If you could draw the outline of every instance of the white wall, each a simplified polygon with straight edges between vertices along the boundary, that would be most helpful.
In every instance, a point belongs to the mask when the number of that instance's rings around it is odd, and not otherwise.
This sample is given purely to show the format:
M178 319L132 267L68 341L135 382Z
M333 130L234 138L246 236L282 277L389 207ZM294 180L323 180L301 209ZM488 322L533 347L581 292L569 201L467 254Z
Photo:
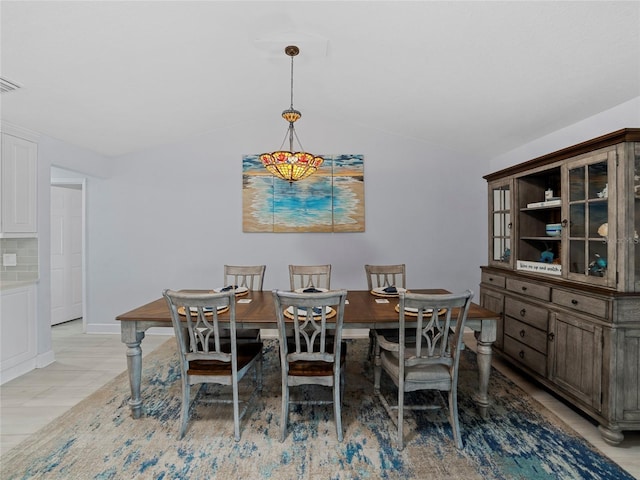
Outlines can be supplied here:
M304 146L315 153L364 153L365 161L366 232L362 233L322 234L243 234L241 216L241 155L278 148L287 124L278 118L256 119L250 124L231 126L227 131L204 135L186 142L113 159L99 158L94 154L45 138L40 147L40 168L56 165L87 174L87 332L120 332L114 316L159 297L163 288L209 288L221 284L223 264L267 264L265 289L288 287L288 263L333 264L332 286L350 288L366 288L363 263L407 263L409 286L478 290L480 266L486 262L486 185L482 175L621 128L640 126L640 97L490 160L464 156L426 144L344 124L339 119L318 117L316 112L306 112L297 129ZM41 277L39 293L48 291L49 245L48 215L40 215ZM47 333L39 332L39 343L50 345L49 328L48 302L39 294L39 323ZM48 212L48 177L40 176L40 212Z
M554 132L499 156L491 160L490 165L491 171L496 171L582 142L612 132L625 128L640 128L640 96L631 100L572 125Z
M76 147L46 136L41 136L38 140L38 213L39 281L37 285L37 337L38 367L46 366L54 360L51 344L51 306L50 293L51 289L50 266L50 191L52 167L57 165L72 169L82 169L86 172L90 172L105 175L111 164L103 157L92 152Z
M120 331L115 316L159 297L164 288L210 288L221 285L223 264L266 264L265 289L288 288L288 264L332 264L332 287L366 288L363 264L368 263L407 263L409 287L443 287L451 290L478 289L480 266L486 258L485 183L481 176L486 172L487 160L466 157L407 139L392 137L384 133L341 124L339 120L314 118L310 113L298 133L306 148L318 154L363 153L365 157L366 232L362 233L312 234L252 234L242 232L242 155L277 148L286 128L286 122L277 122L273 131L265 132L254 124L235 127L221 133L205 135L187 142L118 158L109 178L92 181L89 187L89 266L88 331ZM260 124L269 125L278 121L270 118Z

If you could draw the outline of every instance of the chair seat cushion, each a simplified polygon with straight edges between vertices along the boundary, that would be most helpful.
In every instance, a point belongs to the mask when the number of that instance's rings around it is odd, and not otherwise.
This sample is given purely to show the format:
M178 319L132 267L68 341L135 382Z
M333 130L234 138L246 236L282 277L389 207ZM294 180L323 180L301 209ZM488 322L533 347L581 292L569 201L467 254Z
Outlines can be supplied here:
M309 377L318 376L329 376L333 374L333 364L331 363L320 361L311 361L299 360L301 361L289 362L289 376L305 376ZM346 355L347 349L346 342L341 342L341 346L340 363L342 369L346 361ZM333 348L328 348L329 352L333 350Z
M434 363L429 365L409 366L405 367L405 382L420 382L428 384L432 383L440 385L451 385L451 378L450 369L448 365ZM382 351L380 356L382 366L393 378L399 378L399 359L398 352ZM413 355L410 348L406 352L407 356Z
M389 341L396 342L396 344L399 340L399 328L394 328L396 329L390 328L392 329L376 329L375 332L376 335L380 335L384 337ZM415 328L405 328L405 337L408 339L415 338L416 330Z
M189 362L189 367L187 373L190 375L230 375L232 370L231 362L224 362L216 360L193 360ZM261 353L263 346L262 342L251 342L237 345L237 366L238 370L242 369ZM231 344L225 344L221 346L221 350L228 353L231 352Z

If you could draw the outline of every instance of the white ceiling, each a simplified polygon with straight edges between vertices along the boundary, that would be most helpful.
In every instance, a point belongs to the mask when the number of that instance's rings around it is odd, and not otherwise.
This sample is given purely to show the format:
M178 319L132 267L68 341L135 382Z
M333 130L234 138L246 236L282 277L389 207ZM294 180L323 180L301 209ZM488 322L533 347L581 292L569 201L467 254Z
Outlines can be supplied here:
M640 2L576 2L286 1L153 1L15 2L1 1L1 75L23 86L20 90L2 95L2 120L112 157L244 123L257 116L286 128L278 113L289 106L289 57L284 56L283 47L292 42L302 49L295 61L295 107L308 116L343 117L347 122L477 155L497 155L563 127L640 96Z

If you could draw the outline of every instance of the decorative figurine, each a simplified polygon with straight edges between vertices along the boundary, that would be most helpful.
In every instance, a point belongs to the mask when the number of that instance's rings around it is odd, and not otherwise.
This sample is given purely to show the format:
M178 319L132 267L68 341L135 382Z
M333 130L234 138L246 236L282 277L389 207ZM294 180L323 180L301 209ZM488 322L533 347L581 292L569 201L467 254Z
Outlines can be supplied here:
M506 248L504 252L500 259L503 262L509 262L511 253L509 248Z
M539 261L543 263L553 263L554 257L553 253L550 249L546 249L548 250L542 252Z
M589 274L599 276L604 276L607 268L607 261L598 254L594 254L595 259L589 263Z
M605 184L605 186L603 190L601 192L597 192L597 196L600 198L608 198L608 184Z
M608 235L608 223L604 223L600 225L597 231L598 234L603 237L607 237Z

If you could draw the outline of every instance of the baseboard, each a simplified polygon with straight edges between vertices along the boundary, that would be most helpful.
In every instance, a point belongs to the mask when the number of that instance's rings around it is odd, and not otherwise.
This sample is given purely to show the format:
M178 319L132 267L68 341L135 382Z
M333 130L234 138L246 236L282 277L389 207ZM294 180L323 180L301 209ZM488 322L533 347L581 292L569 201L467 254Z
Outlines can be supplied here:
M39 355L36 358L36 368L43 368L51 364L55 361L55 355L53 350L49 350L49 351Z
M5 370L0 370L0 385L10 381L35 369L36 367L36 357L27 360Z

